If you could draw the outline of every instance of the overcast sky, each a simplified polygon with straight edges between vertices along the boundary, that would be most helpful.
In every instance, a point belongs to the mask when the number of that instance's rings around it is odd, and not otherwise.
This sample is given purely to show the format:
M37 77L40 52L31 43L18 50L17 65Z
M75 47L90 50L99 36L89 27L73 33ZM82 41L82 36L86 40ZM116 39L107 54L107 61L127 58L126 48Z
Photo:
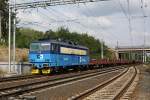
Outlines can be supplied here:
M144 34L145 32L146 41L146 45L150 45L150 28L149 30L150 22L150 17L149 19L150 11L150 0L143 0L143 7L141 1L142 0L128 0L130 1L129 6L129 11L128 9L128 5L127 0L112 0L108 1L104 1L81 4L67 5L55 6L47 7L46 9L42 8L18 10L17 12L18 12L17 16L20 20L18 27L29 27L38 30L42 31L46 31L49 29L55 30L59 27L61 26L68 27L70 31L85 32L89 33L88 34L93 36L98 39L103 39L107 45L111 47L115 47L117 44L117 40L120 47L121 46L128 46L135 45L139 46L144 44ZM27 2L31 2L32 0L15 0L17 1L17 3ZM147 17L145 17L145 25L144 22L143 11ZM131 25L129 25L129 16L130 14L131 21ZM129 31L130 26L131 28L131 34ZM32 1L43 1L41 0L34 0Z

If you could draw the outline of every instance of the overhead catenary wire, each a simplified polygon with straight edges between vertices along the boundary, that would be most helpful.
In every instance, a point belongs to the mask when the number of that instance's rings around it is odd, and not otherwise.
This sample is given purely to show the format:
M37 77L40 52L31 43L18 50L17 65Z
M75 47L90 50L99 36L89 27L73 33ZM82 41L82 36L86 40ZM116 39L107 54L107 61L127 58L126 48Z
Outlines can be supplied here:
M129 19L129 17L121 2L120 0L118 1L120 2L116 2L119 0L115 1L117 0L114 0L114 2L118 3L120 8L121 8L121 10L127 20ZM119 44L117 40L117 47L118 49L118 44Z
M128 20L128 16L123 6L120 1L120 0L118 1L120 2L118 2L123 13Z
M143 16L135 16L137 15L133 16L133 14L131 17L130 6L129 8L130 4L129 6L129 1L127 1L128 5L128 15L125 9L121 3L120 0L119 0L119 4L120 6L122 11L128 20L129 24L129 27L128 25L130 32L131 30L131 35L130 33L129 32L130 36L130 41L132 41L132 43L134 42L133 38L132 31L133 30L131 21L134 17L134 19L137 18L143 18ZM131 37L131 36L132 34L132 40ZM142 8L144 7L139 7ZM143 14L145 15L144 12ZM130 44L132 45L134 44ZM141 0L140 1L141 3ZM141 6L141 5L140 4L140 6Z
M61 12L61 11L58 11L58 10L51 8L51 10L53 10L53 11L57 12L60 14L64 17L68 19L70 19L75 21L70 21L71 22L75 23L75 24L78 24L86 29L87 29L87 26L80 22L80 19L77 18L74 16L74 18L72 18ZM68 21L69 21L69 20Z
M40 16L43 16L44 18L47 18L50 19L51 21L49 21L50 23L69 23L72 22L81 25L81 26L86 28L86 26L79 22L79 19L73 19L69 17L64 14L62 12L59 12L58 10L55 10L53 9L56 12L60 13L62 16L61 17L63 16L65 18L66 17L67 19L64 20L57 20L48 16L46 12L46 14L45 13L40 11L40 9L37 10L37 12L40 12L39 14L40 14ZM48 9L44 9L50 13L51 11L48 10ZM52 8L51 8L52 9ZM55 14L56 15L56 14Z
M61 16L56 14L57 11L51 8L47 9L47 8L45 9L48 13L53 13L53 15L55 15L59 19L60 18L62 19L62 21L58 21L58 22L63 22L65 27L65 24L69 24L70 22L74 22L75 23L75 21L77 21L78 19L68 18L67 16L66 17L63 15L63 16ZM50 10L52 10L50 11ZM59 12L58 12L59 13ZM67 19L68 18L68 19Z
M104 36L102 32L101 35L102 33L101 46L101 59L105 58L104 57ZM93 11L92 11L88 8L86 4L85 5L86 9L89 15L93 15L94 14ZM106 31L104 27L103 29L103 27L98 21L97 25L100 26L103 31ZM112 37L115 37L113 36L110 37L113 39ZM103 22L104 21L100 22L103 23ZM97 30L96 32L98 32Z
M102 38L104 38L103 32L107 33L105 32L107 32L105 28L103 27L101 23L103 23L102 19L100 24L100 22L96 22L97 26L99 26L102 30L100 31L102 31L101 35L102 33ZM94 12L90 9L89 9L87 5L85 3L86 10L88 15L95 15L95 13L92 13ZM107 34L105 34L105 37L107 35L107 38L112 38L109 40L113 39L113 41L115 39L115 41L117 37L118 38L115 34L111 35L111 36ZM99 33L99 31L97 30L94 32ZM107 42L108 42L108 41L107 40ZM113 37L114 37L114 38L113 38Z
M34 1L23 3L16 4L16 8L19 9L24 9L28 8L26 9L33 8L37 8L41 7L42 8L43 7L52 6L63 5L72 4L76 4L79 3L77 4L81 3L83 4L84 3L93 2L108 1L110 0L71 0L67 1L63 0L56 0L58 1L52 0L45 0L43 1ZM14 8L14 5L13 4L9 6L13 7L11 8Z
M37 11L38 15L40 15L40 16L45 18L50 21L45 22L36 22L36 26L37 24L38 23L44 24L47 23L47 25L52 25L52 23L59 23L57 22L61 23L73 21L76 21L74 20L59 20L52 18L51 17L47 15L47 12L46 14L39 9ZM35 25L34 21L33 23L28 21L29 24L30 22L31 25ZM23 25L29 25L27 23ZM20 24L20 23L19 22L19 24ZM31 24L31 23L32 23L33 24Z

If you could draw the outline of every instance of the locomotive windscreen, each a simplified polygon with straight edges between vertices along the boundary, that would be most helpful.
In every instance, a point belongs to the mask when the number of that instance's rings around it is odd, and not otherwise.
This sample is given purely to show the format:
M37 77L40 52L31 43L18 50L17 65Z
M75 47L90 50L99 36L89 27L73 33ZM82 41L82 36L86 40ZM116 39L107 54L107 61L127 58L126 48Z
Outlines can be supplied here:
M32 43L30 46L30 51L45 51L50 50L50 43Z
M32 43L30 46L30 51L39 51L40 49L40 43Z

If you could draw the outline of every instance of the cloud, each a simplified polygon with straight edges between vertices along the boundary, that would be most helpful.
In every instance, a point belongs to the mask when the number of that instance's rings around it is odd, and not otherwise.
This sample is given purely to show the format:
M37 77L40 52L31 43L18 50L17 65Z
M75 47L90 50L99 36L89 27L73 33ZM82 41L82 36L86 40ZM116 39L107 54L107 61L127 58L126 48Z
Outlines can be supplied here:
M127 18L126 18L124 13L129 14L128 11L128 7L127 0L109 0L111 1L106 1L93 3L79 4L69 5L59 6L47 7L47 9L40 8L38 9L31 9L25 10L25 12L22 11L24 10L19 10L18 16L22 23L19 24L24 27L28 27L42 31L47 31L45 30L51 29L55 30L59 27L62 26L67 27L72 31L82 32L86 32L95 37L99 39L103 38L108 45L113 47L115 46L117 41L119 41L120 45L131 45L130 38L131 38L129 32L129 24ZM141 4L140 0L129 0L130 2L130 14L135 17L131 18L132 34L134 42L135 45L142 44L143 44L143 39L142 41L143 33L143 26L144 26L142 17L143 15L141 8ZM144 2L144 10L146 14L147 15L149 15L150 9L150 1L148 0L143 0ZM147 44L149 44L150 42L148 39L150 31L148 27L150 24L150 19L147 17L146 24L146 30ZM18 3L27 2L31 2L31 0L17 0ZM21 24L25 22L34 22L27 25ZM35 1L40 1L38 0L32 0ZM75 20L73 21L68 21L70 20ZM36 22L38 23L33 23Z

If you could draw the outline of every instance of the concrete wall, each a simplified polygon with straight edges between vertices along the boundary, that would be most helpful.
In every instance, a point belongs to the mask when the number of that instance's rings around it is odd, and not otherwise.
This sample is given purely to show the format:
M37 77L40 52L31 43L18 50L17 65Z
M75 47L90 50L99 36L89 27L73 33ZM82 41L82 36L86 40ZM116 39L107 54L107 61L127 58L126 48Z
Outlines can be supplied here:
M11 72L10 73L19 74L30 74L31 70L31 64L27 63L22 63L16 62L15 66L14 67L12 62L11 64L11 68L9 68L8 62L0 62L0 69L1 73L5 72L3 73L9 73L9 71L10 69Z

